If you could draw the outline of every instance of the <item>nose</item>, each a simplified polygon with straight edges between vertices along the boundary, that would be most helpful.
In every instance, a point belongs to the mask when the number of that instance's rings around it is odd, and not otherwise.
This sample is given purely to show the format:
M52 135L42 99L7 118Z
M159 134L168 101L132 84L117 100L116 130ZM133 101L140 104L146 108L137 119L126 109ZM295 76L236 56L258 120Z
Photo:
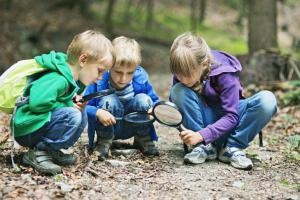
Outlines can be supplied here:
M120 82L122 83L126 82L127 76L126 75L122 75L120 78Z

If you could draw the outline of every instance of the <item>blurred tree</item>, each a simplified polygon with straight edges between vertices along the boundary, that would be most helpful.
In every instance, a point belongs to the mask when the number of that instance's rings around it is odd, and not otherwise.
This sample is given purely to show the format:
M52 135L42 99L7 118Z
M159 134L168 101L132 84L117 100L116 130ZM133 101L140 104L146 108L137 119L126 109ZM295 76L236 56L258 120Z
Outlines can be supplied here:
M13 2L13 0L1 0L0 3L1 7L3 7L3 9L10 10L11 10Z
M127 0L127 3L124 10L123 17L123 23L127 23L128 25L129 27L130 25L131 20L131 16L130 14L133 2L133 0Z
M199 18L199 22L202 23L204 22L206 11L206 0L200 0L200 9Z
M248 31L249 37L248 41L249 53L252 54L257 51L261 49L276 48L277 46L277 11L276 0L249 0L249 21L248 25L249 27Z
M243 26L243 19L247 16L249 12L248 11L249 9L248 0L242 0L240 1L239 1L237 5L238 13L239 13L238 15L235 23L239 29L240 30L242 30Z
M108 2L105 18L105 28L107 32L109 35L113 35L113 23L112 16L114 8L115 5L117 0L109 0Z
M78 8L80 10L81 14L85 15L87 17L89 16L88 7L88 5L93 1L91 0L52 0L53 6L56 10L57 7L62 7L70 9Z
M197 14L196 8L197 10L197 0L191 0L190 3L190 27L192 31L196 31L197 29L197 19L196 14L197 16L196 12Z
M153 25L154 17L154 0L147 0L147 17L145 25L146 30L147 29L151 29Z

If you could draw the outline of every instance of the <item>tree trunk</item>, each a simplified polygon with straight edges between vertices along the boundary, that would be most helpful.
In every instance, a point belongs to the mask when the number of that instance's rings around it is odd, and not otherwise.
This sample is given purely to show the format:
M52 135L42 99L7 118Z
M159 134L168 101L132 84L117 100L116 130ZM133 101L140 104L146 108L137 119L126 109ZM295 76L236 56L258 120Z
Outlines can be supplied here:
M109 0L106 13L105 17L106 29L106 30L109 35L113 35L113 24L112 17L113 11L116 1L117 0Z
M248 31L249 37L248 41L249 53L252 54L260 49L277 48L277 21L276 19L277 15L277 11L276 0L250 0L249 3L249 33Z
M126 4L123 16L123 23L127 23L128 25L129 26L130 26L131 16L130 11L132 6L133 0L127 0L127 4Z
M148 29L151 29L153 25L154 13L154 0L147 0L147 17L145 27L146 31Z
M205 11L206 13L206 0L200 0L200 6L199 21L201 23L203 23L205 18L205 13L206 15Z
M190 9L191 13L190 18L190 27L192 31L196 31L197 29L197 19L196 14L197 0L191 0L190 5Z

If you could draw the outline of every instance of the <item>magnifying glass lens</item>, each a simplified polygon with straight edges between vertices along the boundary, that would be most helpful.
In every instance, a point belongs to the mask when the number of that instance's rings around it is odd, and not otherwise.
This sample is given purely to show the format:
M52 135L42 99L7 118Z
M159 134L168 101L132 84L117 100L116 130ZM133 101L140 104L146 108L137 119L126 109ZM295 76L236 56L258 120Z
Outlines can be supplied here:
M155 107L154 111L153 111L156 118L162 123L169 126L175 126L179 125L182 121L182 116L180 112L175 108L169 105L159 105Z

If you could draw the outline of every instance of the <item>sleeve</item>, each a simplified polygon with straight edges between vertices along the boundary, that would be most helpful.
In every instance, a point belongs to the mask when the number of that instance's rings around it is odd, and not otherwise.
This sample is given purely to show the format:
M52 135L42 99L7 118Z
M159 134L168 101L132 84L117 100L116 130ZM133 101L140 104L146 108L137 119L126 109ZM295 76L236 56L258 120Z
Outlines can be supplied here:
M148 73L144 70L143 69L144 75L145 80L146 78L145 86L146 90L146 94L151 98L154 104L156 104L160 99L158 95L156 93L153 86L152 85L149 79Z
M233 130L237 126L239 118L238 111L239 97L239 93L240 83L238 78L236 74L232 73L224 73L219 75L217 79L217 84L219 91L222 115L223 116L214 123L209 125L203 129L198 132L203 136L205 145L215 141L223 135Z
M146 85L147 91L147 95L150 96L150 97L152 100L154 104L158 102L160 100L153 87L149 80L145 83Z
M97 100L94 98L88 102L88 103L86 107L87 117L88 115L88 134L89 144L89 148L93 148L94 143L95 131L96 121L97 123L96 113L98 109L97 106ZM93 93L97 91L97 84L92 84L88 86L84 94L85 95L87 95Z
M51 74L47 75L44 75L39 79L33 82L30 87L29 108L33 113L42 113L51 111L61 103L57 101L57 97L58 97L64 94L68 89L68 83L66 79L62 76L55 75Z
M97 106L97 100L98 99L94 98L90 100L87 105L86 108L87 113L89 120L91 120L95 122L96 122L96 113L98 109ZM97 92L97 84L92 84L90 85L89 85L84 94L85 95L91 94Z

